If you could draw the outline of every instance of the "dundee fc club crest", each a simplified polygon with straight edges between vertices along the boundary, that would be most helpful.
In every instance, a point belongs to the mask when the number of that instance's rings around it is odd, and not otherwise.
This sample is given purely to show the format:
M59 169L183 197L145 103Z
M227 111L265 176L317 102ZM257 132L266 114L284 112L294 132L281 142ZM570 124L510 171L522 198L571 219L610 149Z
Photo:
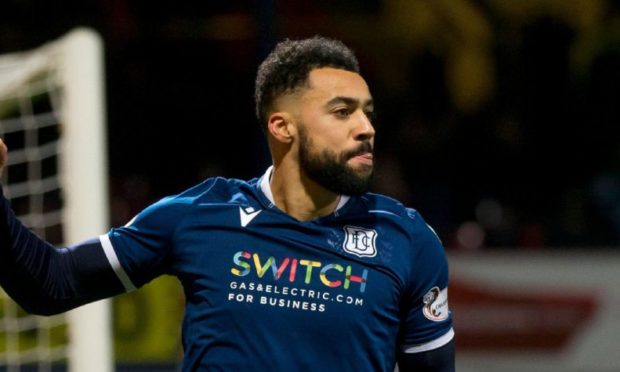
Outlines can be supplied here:
M376 245L377 232L375 231L376 230L353 226L344 226L345 238L343 245L344 251L362 257L373 257L377 254Z

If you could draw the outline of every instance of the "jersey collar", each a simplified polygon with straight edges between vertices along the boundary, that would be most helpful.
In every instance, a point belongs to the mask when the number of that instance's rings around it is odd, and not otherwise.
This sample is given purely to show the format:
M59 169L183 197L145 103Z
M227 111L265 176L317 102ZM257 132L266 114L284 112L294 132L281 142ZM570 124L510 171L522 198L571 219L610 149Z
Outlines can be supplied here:
M270 186L270 180L272 175L273 169L273 164L266 171L261 178L259 183L260 189L264 195L270 202L270 207L275 206L275 202L273 196ZM338 203L333 213L338 215L338 211L350 200L350 196L344 195L340 195Z

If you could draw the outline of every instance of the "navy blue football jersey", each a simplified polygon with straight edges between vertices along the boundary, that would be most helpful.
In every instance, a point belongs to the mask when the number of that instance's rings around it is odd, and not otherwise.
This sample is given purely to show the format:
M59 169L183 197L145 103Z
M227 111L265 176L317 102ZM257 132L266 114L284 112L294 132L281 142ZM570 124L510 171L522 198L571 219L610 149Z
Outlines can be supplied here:
M393 371L398 349L408 352L423 352L442 346L453 338L452 321L447 301L448 271L445 253L437 236L418 213L387 197L370 193L357 197L342 196L336 210L330 215L309 221L299 221L275 207L269 186L270 169L263 177L247 181L219 178L212 178L178 195L163 199L145 209L125 227L115 228L100 238L107 257L126 290L132 290L163 274L176 275L183 285L186 301L183 335L184 357L183 370L252 370Z

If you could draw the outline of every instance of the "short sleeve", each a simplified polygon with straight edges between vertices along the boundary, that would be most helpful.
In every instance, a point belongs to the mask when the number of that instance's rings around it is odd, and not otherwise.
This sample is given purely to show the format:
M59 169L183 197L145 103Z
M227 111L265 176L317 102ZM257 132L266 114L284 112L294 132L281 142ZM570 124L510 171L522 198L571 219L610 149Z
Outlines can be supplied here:
M119 278L128 291L142 286L158 276L167 273L171 264L170 256L174 242L174 235L187 206L175 197L165 198L141 211L136 217L123 227L111 229L108 234L100 237L105 252Z
M448 305L448 263L442 243L432 228L426 224L421 215L411 208L408 213L413 223L412 232L414 257L410 274L408 289L403 302L405 307L404 312L402 335L400 342L401 350L409 353L422 352L435 349L449 342L453 338L452 317Z

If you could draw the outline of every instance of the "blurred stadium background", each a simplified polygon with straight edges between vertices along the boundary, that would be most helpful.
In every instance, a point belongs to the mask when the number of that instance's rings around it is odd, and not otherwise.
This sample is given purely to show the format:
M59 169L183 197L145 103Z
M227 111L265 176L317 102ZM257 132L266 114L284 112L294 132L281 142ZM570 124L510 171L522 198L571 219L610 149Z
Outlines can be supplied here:
M31 0L4 0L0 12L0 54L34 48L79 26L90 26L104 39L111 210L111 225L123 225L141 208L163 196L177 192L210 175L250 178L261 173L270 161L253 113L253 82L257 65L278 40L319 34L341 39L354 48L378 105L378 171L374 189L393 196L420 210L446 244L453 272L451 299L456 321L460 371L620 371L620 291L615 288L620 279L620 2L612 0L354 0L301 2L271 0L166 2L109 0L38 2ZM175 280L163 277L140 291L114 299L114 335L116 362L135 370L142 366L172 371L180 356L179 325L183 309L181 292Z

